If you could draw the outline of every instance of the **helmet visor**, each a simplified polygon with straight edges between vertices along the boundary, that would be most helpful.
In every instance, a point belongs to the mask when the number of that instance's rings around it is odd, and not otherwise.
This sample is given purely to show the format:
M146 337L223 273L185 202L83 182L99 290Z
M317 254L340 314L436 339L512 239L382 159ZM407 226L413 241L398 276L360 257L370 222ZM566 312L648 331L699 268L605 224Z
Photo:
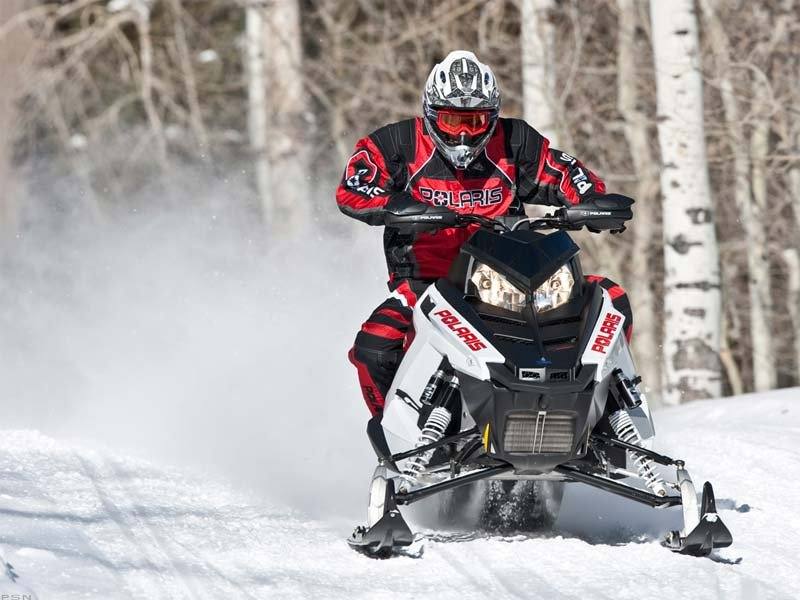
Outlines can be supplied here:
M492 120L492 110L469 110L447 109L436 109L436 126L440 133L452 139L457 139L464 135L471 137L476 137L485 133L490 127Z

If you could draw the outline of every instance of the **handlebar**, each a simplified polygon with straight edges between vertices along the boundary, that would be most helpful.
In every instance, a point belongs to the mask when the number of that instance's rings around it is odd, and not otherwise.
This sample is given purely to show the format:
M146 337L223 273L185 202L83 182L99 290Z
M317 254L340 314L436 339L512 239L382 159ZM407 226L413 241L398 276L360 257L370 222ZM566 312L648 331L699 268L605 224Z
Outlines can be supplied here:
M611 194L583 199L577 204L564 207L541 218L522 218L510 227L501 221L473 214L460 214L446 207L430 205L416 200L407 192L400 192L389 197L383 217L384 225L412 231L423 231L475 224L493 231L510 232L527 223L529 230L556 229L578 230L586 227L595 233L605 229L617 234L625 230L625 222L632 218L631 206L635 201L631 198L616 194Z
M505 232L509 232L517 230L522 224L529 224L529 230L558 229L568 229L572 226L565 220L563 216L550 214L540 218L527 218L518 220L510 227L501 221L483 216L471 214L467 214L458 216L458 226L465 226L471 224L477 224L490 229L495 230L499 229Z

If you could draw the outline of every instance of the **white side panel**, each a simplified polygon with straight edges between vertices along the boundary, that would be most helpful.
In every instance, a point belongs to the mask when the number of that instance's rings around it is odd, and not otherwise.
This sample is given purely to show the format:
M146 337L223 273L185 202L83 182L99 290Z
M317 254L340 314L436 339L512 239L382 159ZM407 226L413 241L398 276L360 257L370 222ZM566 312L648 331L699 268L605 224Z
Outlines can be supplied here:
M431 376L440 364L443 355L431 345L431 337L438 335L424 315L419 319L418 309L414 310L415 337L407 351L388 392L382 420L382 424L390 450L394 453L402 452L415 446L420 434L420 430L417 425L419 414L417 409L409 404L396 393L399 388L414 401L418 401Z
M382 420L382 424L390 450L395 454L409 449L416 445L420 432L417 423L419 414L415 406L431 377L445 356L456 371L484 380L490 377L487 363L505 361L503 355L493 347L487 339L476 331L441 295L432 285L419 299L414 309L413 318L415 337L404 358L389 390ZM430 313L430 319L421 311L427 297L435 304ZM473 418L462 411L462 429L474 426Z
M637 374L630 349L624 334L625 317L613 307L610 296L603 288L603 304L598 322L595 327L582 359L583 364L597 364L597 371L595 378L598 383L595 394L595 406L602 406L600 400L607 397L611 372L618 368L629 378L634 378ZM649 447L655 434L647 398L641 393L642 404L635 409L628 411L640 435Z
M430 341L443 355L447 355L452 366L457 370L483 380L490 379L487 363L505 363L505 357L483 336L473 327L446 301L438 290L432 286L427 293L435 306L430 312L430 323L439 334ZM419 302L415 311L415 326L418 320L428 320L419 308L423 302Z

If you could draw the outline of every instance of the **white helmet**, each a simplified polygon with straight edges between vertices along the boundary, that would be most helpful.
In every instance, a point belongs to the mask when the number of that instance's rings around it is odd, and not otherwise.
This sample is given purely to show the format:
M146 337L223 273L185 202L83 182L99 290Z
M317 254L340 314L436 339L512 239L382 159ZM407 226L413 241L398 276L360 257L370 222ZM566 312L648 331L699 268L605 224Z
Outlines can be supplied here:
M491 137L499 115L500 95L494 75L490 67L480 62L472 52L459 50L451 52L445 59L434 67L428 77L423 95L423 110L427 131L438 149L456 168L464 169L479 155Z

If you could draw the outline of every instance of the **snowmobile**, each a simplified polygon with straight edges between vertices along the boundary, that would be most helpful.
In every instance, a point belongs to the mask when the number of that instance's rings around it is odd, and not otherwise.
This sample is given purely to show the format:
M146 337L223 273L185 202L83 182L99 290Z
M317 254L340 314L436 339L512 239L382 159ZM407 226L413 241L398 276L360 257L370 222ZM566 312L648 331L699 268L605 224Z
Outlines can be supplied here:
M713 487L705 482L700 502L684 462L653 451L654 425L624 331L625 316L615 308L608 290L583 278L578 247L567 232L575 223L562 210L539 219L522 218L512 224L475 215L459 215L459 225L479 225L453 264L448 277L435 281L419 298L413 310L414 335L389 390L384 410L368 422L367 433L379 461L370 484L366 526L357 527L347 542L355 549L372 557L388 557L402 551L415 539L399 508L440 493L483 480L580 482L655 508L682 507L683 529L670 532L661 543L675 552L702 557L731 544L733 537L716 512ZM657 466L675 469L674 481L667 481ZM610 213L584 214L585 224Z

